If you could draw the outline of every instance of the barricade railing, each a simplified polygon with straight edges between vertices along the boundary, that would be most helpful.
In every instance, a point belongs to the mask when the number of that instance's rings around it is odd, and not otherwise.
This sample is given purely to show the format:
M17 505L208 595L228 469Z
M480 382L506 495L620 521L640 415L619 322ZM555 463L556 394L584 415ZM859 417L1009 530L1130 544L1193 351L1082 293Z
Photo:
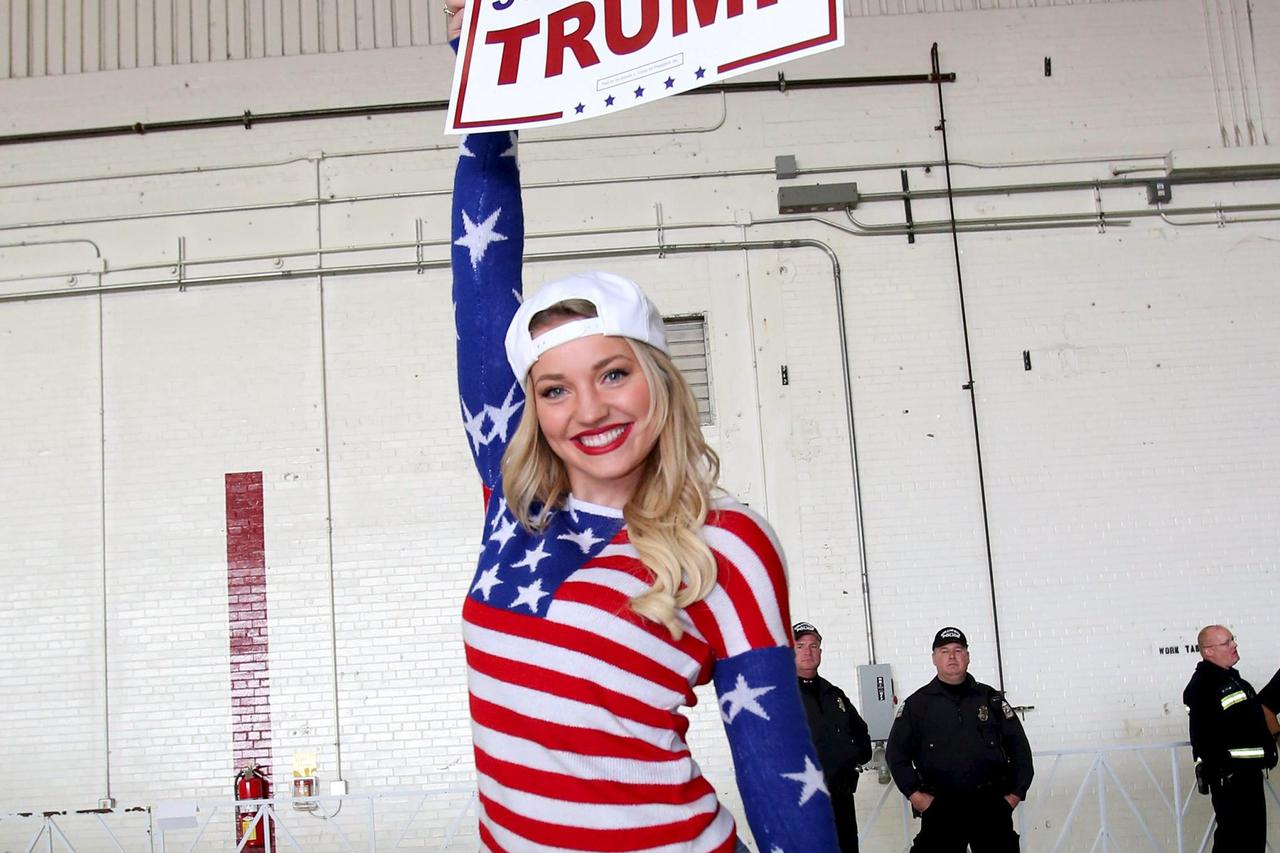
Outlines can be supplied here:
M1079 851L1110 853L1132 850L1149 850L1155 853L1202 853L1210 848L1214 824L1209 798L1197 793L1189 742L1108 746L1033 752L1037 771L1029 799L1014 811L1022 853L1059 853ZM920 824L914 821L910 805L892 783L884 785L868 812L859 814L859 835L862 850L908 850ZM1265 782L1269 827L1280 823L1280 799L1270 779Z
M127 809L0 814L0 848L23 853L271 853L400 853L404 851L475 851L477 799L472 785L363 794L237 801L227 797L163 803ZM1023 853L1115 853L1139 849L1156 853L1202 853L1212 845L1213 817L1209 799L1196 793L1188 742L1130 746L1111 746L1034 752L1037 772L1030 798L1014 812ZM857 797L861 848L866 853L908 851L917 828L908 803L893 784L876 786L868 773ZM1280 825L1280 798L1269 779L1266 786L1269 827ZM728 768L703 768L721 790L733 789ZM261 848L249 843L256 830Z

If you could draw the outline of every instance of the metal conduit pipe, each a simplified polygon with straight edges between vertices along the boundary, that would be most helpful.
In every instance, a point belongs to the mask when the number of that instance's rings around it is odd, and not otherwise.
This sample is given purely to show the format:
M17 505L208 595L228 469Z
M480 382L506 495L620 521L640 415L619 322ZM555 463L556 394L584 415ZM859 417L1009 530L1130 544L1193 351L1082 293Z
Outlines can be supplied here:
M132 213L54 220L0 224L0 231L8 231L166 218L287 209L380 201L390 201L449 196L450 189L430 189L340 197L296 199L291 201ZM1143 187L1150 181L1140 178L1112 178L1104 179L979 186L953 189L953 196L977 196ZM526 185L526 190L575 188L626 184L768 175L774 174L774 169L744 169L694 173L676 173L540 182ZM1273 171L1254 171L1237 175L1202 173L1176 179L1172 183L1201 184L1280 180L1280 167ZM946 189L880 192L860 195L859 203L898 202L909 200L947 198Z
M1002 645L987 496L980 427L965 296L963 272L958 238L959 234L955 212L946 119L942 86L937 87L938 114L939 122L937 128L941 137L945 167L946 198L948 205L951 238L966 369L967 381L962 387L967 390L971 409L979 503L982 525L988 578L999 690L1005 689ZM939 49L936 41L931 47L931 60L933 68L939 68Z
M1125 227L1135 218L1159 217L1172 225L1226 225L1280 221L1280 216L1233 216L1228 214L1258 212L1280 212L1280 203L1267 203L1122 210L1111 214L1079 213L957 219L957 230L962 233L1006 232L1104 226ZM104 285L100 288L58 288L0 294L0 302L79 296L100 291L207 284L207 278L185 276L184 271L195 266L270 260L289 257L345 255L398 250L414 250L447 245L448 240L416 241L316 249L307 249L185 260L178 267L171 261L112 267L109 273L144 272L151 270L174 270L176 274L154 282ZM851 226L816 216L799 215L754 219L748 225L774 225L814 223L850 236L871 237L950 233L950 220L917 221L910 225L900 223L867 224L850 217ZM528 235L530 240L538 239L617 235L655 231L654 224L543 232ZM69 269L60 271L0 278L0 284L84 275L101 275L101 270ZM742 225L728 222L695 222L687 223L663 223L661 231L737 229ZM344 265L340 268L378 272L418 267L416 262L366 265ZM1210 220L1181 223L1169 217L1173 216L1213 214ZM281 270L265 274L269 276L306 276L314 272Z
M154 122L137 121L127 124L14 134L0 136L0 145L41 144L52 142L215 128L238 127L250 130L256 125L408 113L435 112L448 109L448 99L257 113L247 109L240 114ZM932 85L942 82L955 82L955 73L932 74L855 76L790 80L780 73L776 82L745 82L712 84L682 93L676 97L770 91L782 92L804 89L827 89L924 84Z
M457 150L457 145L451 142L446 144L332 152L269 161L123 173L0 184L0 190L106 181L181 176L218 172L280 167L318 159L320 161L405 154L430 153ZM667 137L691 134L711 133L721 128L727 120L727 102L722 93L719 116L710 124L685 127L613 132L608 134L567 135L563 136L524 136L521 141L522 146L537 144L657 136ZM760 170L769 174L774 170Z
M403 147L334 152L269 161L72 177L0 184L0 190L108 181L181 176L228 171L281 167L314 159L327 160L452 151L456 145L439 145ZM1166 152L1159 154L1123 154L1111 156L1094 156L994 163L970 160L953 160L952 165L984 170L1031 168L1151 160L1151 165L1111 169L1112 174L1166 171ZM724 125L727 118L727 102L722 97L720 117L715 123L691 128L673 128L574 136L523 136L521 145L587 141L606 138L611 139L646 136L666 136L714 132ZM854 164L801 168L796 169L796 177L875 171L895 171L912 168L930 169L944 165L942 161L922 160L884 163ZM777 174L772 167L721 173L734 175Z
M858 530L858 556L861 594L864 608L864 623L869 662L876 662L874 627L872 615L869 574L866 551L864 521L848 341L841 270L838 257L830 245L815 238L688 243L658 243L651 245L526 254L525 262L553 262L605 258L712 252L813 248L823 252L831 263L838 332L851 475ZM278 270L256 273L241 273L100 286L74 291L61 290L0 295L0 303L99 294L117 293L231 284L280 282L315 277L346 276L449 268L448 259L419 259L415 261L332 267L317 266L308 270Z

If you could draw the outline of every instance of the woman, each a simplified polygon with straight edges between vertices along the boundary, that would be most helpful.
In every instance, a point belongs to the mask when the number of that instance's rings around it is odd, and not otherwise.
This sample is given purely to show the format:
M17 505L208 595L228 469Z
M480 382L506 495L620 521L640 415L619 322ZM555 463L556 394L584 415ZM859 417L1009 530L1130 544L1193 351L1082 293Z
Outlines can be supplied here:
M719 466L701 434L691 391L667 354L660 314L634 283L605 273L584 273L546 285L521 305L519 297L523 228L514 133L467 136L460 149L454 196L454 287L461 406L466 431L486 492L484 544L463 613L483 845L491 851L732 851L742 849L734 822L689 754L680 707L694 704L694 686L714 680L749 822L760 851L815 853L837 850L831 810L797 693L782 556L768 524L735 500L711 497Z

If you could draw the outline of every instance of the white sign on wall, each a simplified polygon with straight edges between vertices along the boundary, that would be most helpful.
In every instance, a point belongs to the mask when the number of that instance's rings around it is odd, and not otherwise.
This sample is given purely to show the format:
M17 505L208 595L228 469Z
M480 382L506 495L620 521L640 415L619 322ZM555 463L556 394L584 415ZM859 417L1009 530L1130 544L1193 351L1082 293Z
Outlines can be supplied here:
M779 63L843 45L843 14L839 0L482 0L466 6L446 128L448 133L525 128L566 123L616 112Z

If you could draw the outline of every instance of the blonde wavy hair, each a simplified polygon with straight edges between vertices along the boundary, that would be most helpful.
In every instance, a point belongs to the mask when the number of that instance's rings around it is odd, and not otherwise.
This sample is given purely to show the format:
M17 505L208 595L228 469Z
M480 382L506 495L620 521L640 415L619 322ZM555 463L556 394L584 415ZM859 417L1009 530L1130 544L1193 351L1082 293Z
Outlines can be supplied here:
M632 611L665 626L677 640L682 634L678 611L708 596L717 581L717 567L711 550L698 534L710 510L711 494L719 477L719 458L702 436L695 399L688 383L667 354L647 344L627 338L650 390L649 421L656 424L657 442L645 461L640 482L622 511L630 539L653 578L650 588L630 601ZM501 462L504 492L512 513L526 530L543 530L553 512L564 505L570 490L566 467L551 448L539 428L531 379L524 377L526 405ZM535 333L562 320L596 317L595 305L585 300L566 300L534 315L529 326Z

